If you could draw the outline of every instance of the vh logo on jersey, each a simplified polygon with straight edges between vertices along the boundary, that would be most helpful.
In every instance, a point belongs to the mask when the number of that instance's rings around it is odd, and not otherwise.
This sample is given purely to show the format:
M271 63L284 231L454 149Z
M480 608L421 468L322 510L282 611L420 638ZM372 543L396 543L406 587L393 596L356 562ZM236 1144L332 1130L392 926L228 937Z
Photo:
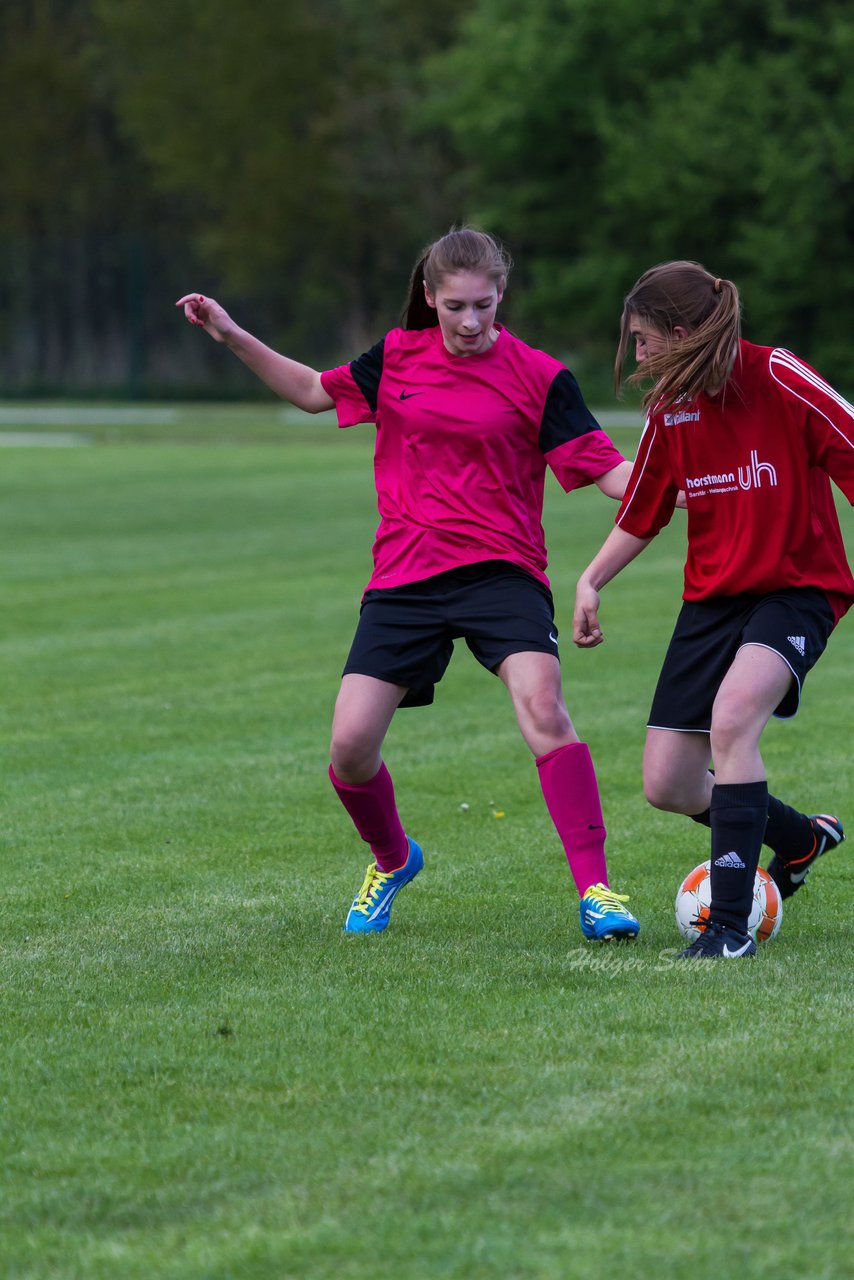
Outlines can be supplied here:
M699 496L704 492L719 493L762 488L766 483L770 488L778 485L776 468L769 462L759 461L758 453L755 449L750 452L750 460L748 465L738 467L737 476L734 472L712 473L698 477L686 477L685 486L688 496Z
M778 483L776 469L769 462L759 462L757 450L751 450L749 467L739 467L738 472L739 487L746 490L754 487L758 488L762 487L763 476L767 476L770 487L776 487Z

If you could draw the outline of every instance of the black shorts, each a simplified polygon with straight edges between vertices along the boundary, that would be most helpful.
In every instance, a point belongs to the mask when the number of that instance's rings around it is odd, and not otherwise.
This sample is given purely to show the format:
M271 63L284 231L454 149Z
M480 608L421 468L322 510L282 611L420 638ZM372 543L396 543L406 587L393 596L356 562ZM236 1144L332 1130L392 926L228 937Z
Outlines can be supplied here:
M685 731L710 732L712 709L717 692L739 649L747 644L767 647L780 655L792 671L793 683L773 714L780 719L791 718L797 713L803 681L824 650L835 620L825 594L817 588L790 588L767 595L745 594L683 604L660 674L649 717L649 727Z
M522 569L504 561L487 561L447 572L396 588L374 588L365 592L356 633L343 673L364 674L408 688L400 706L426 706L433 701L435 684L441 680L450 660L456 639L463 638L478 661L492 673L510 653L533 651L559 655L552 596L548 588Z

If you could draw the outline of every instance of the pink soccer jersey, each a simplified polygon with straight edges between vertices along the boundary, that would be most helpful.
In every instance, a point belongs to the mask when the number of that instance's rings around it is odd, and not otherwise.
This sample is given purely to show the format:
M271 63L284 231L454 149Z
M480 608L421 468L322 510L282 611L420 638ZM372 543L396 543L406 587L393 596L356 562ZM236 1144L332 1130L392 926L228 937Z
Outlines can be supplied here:
M368 587L394 587L482 561L499 559L515 564L546 584L547 556L541 518L546 464L566 491L591 483L624 460L587 408L573 375L558 360L523 343L498 325L499 337L487 352L457 357L445 349L440 329L394 330L360 358L321 375L322 386L335 402L340 427L376 422L375 475L380 521L373 549L374 569Z
M854 601L854 582L847 561L829 478L854 502L854 409L809 366L784 349L761 347L742 341L735 369L722 394L680 403L650 414L616 523L640 539L655 535L670 519L679 488L687 493L688 539L684 599L693 600L750 592L763 594L785 587L817 587L826 592L837 621Z

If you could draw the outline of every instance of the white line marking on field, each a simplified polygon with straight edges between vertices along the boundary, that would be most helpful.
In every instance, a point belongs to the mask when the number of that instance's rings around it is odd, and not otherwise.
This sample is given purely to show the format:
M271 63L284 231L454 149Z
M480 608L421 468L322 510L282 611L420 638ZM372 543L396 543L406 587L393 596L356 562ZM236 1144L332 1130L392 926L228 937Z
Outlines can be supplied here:
M598 422L606 427L622 427L642 429L644 422L644 416L641 412L625 409L595 408L591 410Z
M20 407L6 406L0 407L0 425L24 426L172 425L178 421L178 414L175 409L167 408L118 406L114 407L98 406L65 406L29 405Z
M76 433L52 432L0 432L0 448L31 447L64 448L86 446L92 444L91 437Z

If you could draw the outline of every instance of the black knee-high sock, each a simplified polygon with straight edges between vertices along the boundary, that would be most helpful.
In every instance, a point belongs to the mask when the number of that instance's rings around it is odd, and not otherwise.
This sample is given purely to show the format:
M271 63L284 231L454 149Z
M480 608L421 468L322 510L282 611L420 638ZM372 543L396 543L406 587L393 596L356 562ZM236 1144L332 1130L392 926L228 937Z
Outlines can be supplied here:
M804 856L810 850L813 840L813 831L807 815L787 805L776 797L769 795L767 823L762 843L766 845L785 863ZM701 813L691 816L694 821L706 826L711 826L710 810L707 809Z
M711 898L710 919L745 932L752 902L753 888L762 840L767 821L768 807L767 782L743 784L716 784L713 789L710 808L711 830Z

